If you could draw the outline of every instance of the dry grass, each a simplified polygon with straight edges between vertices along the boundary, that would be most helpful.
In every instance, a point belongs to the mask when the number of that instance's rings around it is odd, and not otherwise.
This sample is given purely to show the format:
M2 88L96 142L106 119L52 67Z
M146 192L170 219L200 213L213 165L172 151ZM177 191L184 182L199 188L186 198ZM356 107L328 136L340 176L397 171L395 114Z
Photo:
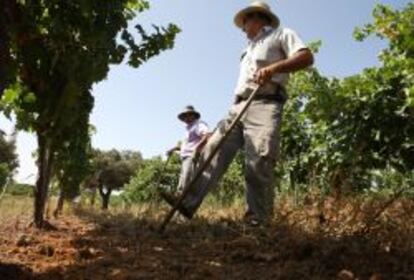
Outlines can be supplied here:
M15 197L6 195L0 202L0 225L4 226L8 225L10 226L13 224L16 229L22 223L26 223L30 217L33 206L33 199L28 197Z
M274 221L268 228L249 228L240 221L245 208L242 201L227 207L210 204L203 206L199 214L191 222L178 218L174 219L163 236L154 231L169 208L162 205L148 205L114 209L104 212L94 209L66 209L64 216L58 220L50 221L59 228L58 232L44 232L29 228L21 221L30 217L32 204L30 199L6 199L0 206L0 220L9 222L0 224L0 262L8 262L13 267L7 267L6 272L11 271L21 279L215 279L259 279L293 279L414 279L414 216L414 201L400 198L378 215L378 211L387 201L358 198L348 198L338 201L331 198L320 199L315 197L306 199L304 205L296 206L291 198L287 197L277 203ZM23 236L29 240L24 246L18 245ZM378 217L373 222L372 217ZM0 265L0 279L2 270Z

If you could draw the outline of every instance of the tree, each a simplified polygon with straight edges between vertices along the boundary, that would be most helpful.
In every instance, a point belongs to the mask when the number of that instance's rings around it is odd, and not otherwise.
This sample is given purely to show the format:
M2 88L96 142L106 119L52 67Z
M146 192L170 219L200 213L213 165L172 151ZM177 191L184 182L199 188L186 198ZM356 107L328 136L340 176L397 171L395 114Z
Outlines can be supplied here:
M134 173L135 174L142 164L142 157L139 152L125 151L120 152L116 150L105 151L95 150L94 153L92 167L92 178L96 178L96 181L90 181L95 183L98 189L102 199L102 209L106 210L109 206L110 197L113 191L122 189L130 180Z
M121 161L112 164L106 168L100 173L99 182L100 182L99 187L99 192L101 196L102 200L102 209L106 210L109 206L109 202L112 191L121 189L124 185L128 183L134 172L126 162Z
M125 187L122 197L128 204L147 202L159 202L159 196L158 192L159 188L174 192L178 184L180 169L180 160L178 155L173 155L167 164L161 157L157 157L145 160Z
M80 103L93 100L90 92L93 84L105 79L111 64L120 64L126 59L128 64L133 67L138 67L152 57L158 55L161 51L172 48L175 37L179 30L174 24L164 28L154 26L155 32L149 35L139 23L135 27L140 37L137 42L128 28L128 23L136 16L136 12L141 12L150 7L146 0L113 0L101 2L97 0L49 1L31 0L25 1L7 0L2 2L1 10L6 7L5 20L8 27L7 35L10 40L4 53L11 53L11 62L7 64L7 73L16 73L16 83L8 87L3 96L3 101L6 113L16 113L18 128L35 132L38 144L38 178L36 183L34 217L34 224L40 228L44 225L44 209L53 166L56 160L56 152L61 151L65 142L60 139L68 139L68 133L81 122L79 113L76 109ZM84 106L85 114L91 106Z
M91 133L92 129L89 125L89 114L92 109L92 101L86 101L79 105L79 124L66 134L70 138L61 140L65 142L57 153L53 170L53 176L57 181L60 191L57 206L54 212L54 216L57 217L62 212L65 200L73 199L80 194L80 186L88 174L90 169L90 162L92 154L91 139ZM87 108L82 108L82 106L87 106Z
M390 166L402 174L411 174L414 167L414 55L414 4L410 3L404 9L397 11L379 4L374 10L374 22L354 31L357 40L362 40L368 36L375 35L388 40L389 45L380 55L381 66L366 69L359 74L341 79L329 79L323 76L315 69L305 72L295 74L289 86L294 95L292 101L286 106L283 147L284 161L282 165L290 174L291 183L311 185L326 185L340 193L343 187L358 189L370 187L372 180L372 170L386 171Z
M360 141L365 147L362 151L370 156L359 159L374 168L384 168L388 163L402 173L409 172L414 169L414 27L414 3L410 3L403 9L398 11L379 4L374 10L374 23L365 25L363 29L356 29L355 34L356 39L362 40L369 36L374 35L388 40L390 46L381 53L380 58L382 67L368 69L359 77L355 77L347 80L345 86L354 90L354 83L358 83L359 92L354 95L359 102L353 111L366 120L357 127L358 134L365 138ZM365 145L367 139L373 140Z

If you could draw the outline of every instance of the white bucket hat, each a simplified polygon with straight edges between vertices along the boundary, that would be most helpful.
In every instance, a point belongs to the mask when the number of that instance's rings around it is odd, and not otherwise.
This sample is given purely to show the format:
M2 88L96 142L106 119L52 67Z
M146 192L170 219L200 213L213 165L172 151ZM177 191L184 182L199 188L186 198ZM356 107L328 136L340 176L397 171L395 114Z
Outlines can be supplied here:
M262 13L269 17L270 22L271 21L270 25L275 28L279 27L280 22L279 18L272 12L270 6L266 3L262 1L253 1L249 6L243 9L237 13L234 19L236 26L242 29L243 29L244 25L244 19L247 14L256 12L258 13Z

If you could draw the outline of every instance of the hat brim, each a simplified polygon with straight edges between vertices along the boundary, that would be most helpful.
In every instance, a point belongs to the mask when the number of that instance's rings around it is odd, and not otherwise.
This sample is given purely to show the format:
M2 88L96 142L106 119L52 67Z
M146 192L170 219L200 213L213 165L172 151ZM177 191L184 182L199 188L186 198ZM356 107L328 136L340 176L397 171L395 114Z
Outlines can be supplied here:
M275 28L279 27L280 23L280 21L278 17L273 13L266 9L261 7L248 7L244 9L243 9L237 13L234 19L234 22L236 26L242 29L244 28L244 19L246 15L250 13L257 12L262 13L268 16L271 22L270 25Z
M188 115L194 115L196 119L199 119L201 117L200 113L199 113L195 111L186 111L184 112L183 112L178 115L178 119L182 121L184 121L185 116Z

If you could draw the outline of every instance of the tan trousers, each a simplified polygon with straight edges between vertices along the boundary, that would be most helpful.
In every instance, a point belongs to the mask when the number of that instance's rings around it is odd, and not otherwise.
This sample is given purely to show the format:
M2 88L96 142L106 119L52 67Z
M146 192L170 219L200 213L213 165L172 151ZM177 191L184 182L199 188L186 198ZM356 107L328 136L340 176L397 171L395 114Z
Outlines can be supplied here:
M183 202L183 206L194 213L198 209L209 190L216 186L234 158L239 149L244 149L245 153L245 173L246 195L248 208L248 212L252 214L259 220L266 221L270 218L273 212L274 189L273 182L275 164L279 156L280 134L283 104L273 101L256 100L252 103L242 119L234 129L208 167L203 173L200 179L189 190ZM237 105L233 105L229 112L228 116L220 122L217 128L208 142L201 156L198 166L202 165L219 141L230 125L232 121L245 104L245 100Z

